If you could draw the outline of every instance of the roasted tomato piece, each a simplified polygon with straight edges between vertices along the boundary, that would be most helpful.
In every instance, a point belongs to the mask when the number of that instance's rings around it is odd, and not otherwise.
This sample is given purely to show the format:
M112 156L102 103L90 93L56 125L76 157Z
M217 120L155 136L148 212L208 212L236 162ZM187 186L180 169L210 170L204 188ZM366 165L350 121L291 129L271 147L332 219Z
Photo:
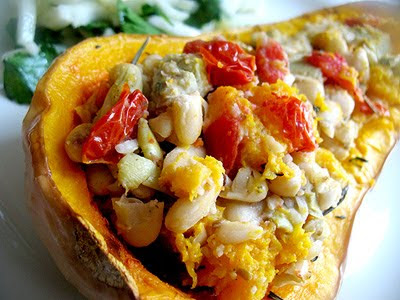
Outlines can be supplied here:
M82 161L86 163L99 161L106 162L115 162L118 160L118 156L115 150L115 146L128 137L132 135L139 119L143 116L144 111L146 111L148 105L148 101L144 95L138 89L131 93L127 84L125 84L121 93L119 101L102 117L95 123L88 137L83 145L82 156Z
M359 106L360 111L366 114L370 114L374 112L378 114L378 115L389 116L390 114L388 109L384 104L377 102L372 102L370 99L367 104L367 100Z
M206 69L210 83L215 86L230 85L239 85L246 84L252 81L254 77L255 65L255 57L247 53L238 45L232 42L220 40L215 40L207 42L200 40L195 40L186 44L184 48L184 53L196 53L201 54L206 64Z
M222 162L225 169L228 174L233 168L238 154L238 148L241 141L240 130L240 121L232 116L224 114L212 123L211 123L207 129L204 133L204 140L207 151L207 153L214 157Z
M257 70L259 78L262 82L275 83L279 80L277 79L283 80L289 72L289 62L288 57L282 47L276 40L269 39L262 42L256 49L256 62Z
M312 110L306 101L305 102L293 96L281 96L275 95L275 97L268 99L260 106L256 109L256 113L264 125L272 131L274 135L281 135L287 144L289 152L300 151L314 151L318 146L316 139L314 135L313 125Z
M356 70L348 65L344 57L338 54L320 51L313 51L312 55L307 58L308 62L316 67L320 68L323 74L327 79L328 82L336 84L346 90L352 95L356 102L360 105L364 102L363 94L361 90L358 85L357 75L358 75ZM368 110L368 106L366 106L365 110ZM369 107L369 112L373 112L372 111Z

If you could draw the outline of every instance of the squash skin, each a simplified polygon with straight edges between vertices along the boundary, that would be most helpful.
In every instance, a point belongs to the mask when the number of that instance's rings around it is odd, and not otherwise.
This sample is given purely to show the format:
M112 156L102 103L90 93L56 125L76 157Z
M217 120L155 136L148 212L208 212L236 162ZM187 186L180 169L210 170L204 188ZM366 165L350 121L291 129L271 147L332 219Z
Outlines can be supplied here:
M162 298L186 299L192 297L165 283L145 269L142 265L109 230L107 221L93 205L88 191L84 174L78 165L69 160L63 148L64 140L68 133L75 125L72 110L91 94L101 81L107 79L109 70L118 63L131 61L136 51L144 41L145 36L119 34L111 37L89 39L68 50L65 54L58 58L39 83L23 125L24 148L26 157L26 187L30 209L34 223L41 238L58 266L64 275L82 294L91 299L130 298L139 298L143 299ZM337 221L331 213L327 218L331 234L325 241L323 251L317 261L311 265L312 276L304 286L287 286L271 290L285 299L333 299L339 289L349 239L355 214L370 185L355 185L343 203L335 211L335 215L347 215L346 219ZM356 15L369 11L387 16L381 3L378 9L374 3L345 6L326 10L290 21L272 25L289 32L296 32L306 21L327 15L337 14L340 18ZM112 266L121 274L108 282L99 270L91 268L89 262L80 257L77 247L82 232L84 238L91 238ZM370 151L369 161L373 163L369 171L371 178L376 178L388 154L398 139L399 125L398 119L392 126L377 134L377 138L381 138L387 141L380 151ZM154 36L144 52L155 54L179 53L189 39ZM225 34L228 39L238 39L249 43L252 30L269 29L271 24L232 32ZM399 40L394 40L394 52L400 52ZM210 39L214 34L201 36Z

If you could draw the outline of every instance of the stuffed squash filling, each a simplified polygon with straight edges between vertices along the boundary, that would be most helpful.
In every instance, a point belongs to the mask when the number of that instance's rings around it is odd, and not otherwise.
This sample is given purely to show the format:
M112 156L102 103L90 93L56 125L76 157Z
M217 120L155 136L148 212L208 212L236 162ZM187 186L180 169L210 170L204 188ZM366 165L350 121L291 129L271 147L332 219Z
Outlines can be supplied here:
M317 258L329 233L325 225L324 216L332 212L352 191L353 185L369 183L368 161L360 149L370 133L364 127L385 128L392 119L398 125L400 93L400 57L391 55L388 35L361 21L343 23L327 19L306 25L300 33L290 34L276 30L254 33L250 43L228 41L223 36L209 40L196 40L186 43L182 53L163 56L142 54L140 62L119 64L110 70L108 78L82 105L75 108L77 124L65 140L65 150L71 160L81 164L94 200L114 231L152 272L180 288L193 289L210 288L215 295L234 296L238 299L263 299L268 292L270 284L276 287L292 284L303 285L311 275L309 267ZM163 277L164 272L171 272L172 267L175 279Z

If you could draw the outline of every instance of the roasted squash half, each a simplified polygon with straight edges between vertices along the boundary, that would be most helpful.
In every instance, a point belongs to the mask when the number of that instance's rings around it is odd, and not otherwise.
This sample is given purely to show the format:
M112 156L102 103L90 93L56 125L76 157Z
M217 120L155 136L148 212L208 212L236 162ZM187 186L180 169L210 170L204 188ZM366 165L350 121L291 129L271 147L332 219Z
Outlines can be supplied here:
M207 291L197 294L183 291L166 283L146 269L142 264L109 229L107 221L94 204L88 189L85 175L80 167L69 159L64 149L64 142L68 134L76 125L73 110L85 100L109 75L109 70L118 63L131 61L136 51L144 41L145 36L119 34L115 36L89 39L70 49L58 58L38 84L31 106L23 124L24 147L26 156L26 187L29 198L29 208L33 216L34 223L42 239L56 263L67 279L86 297L95 299L108 298L174 299L213 296ZM367 166L353 168L354 188L337 210L335 215L347 215L346 219L339 220L331 214L327 216L331 236L325 240L323 250L319 258L311 267L312 276L304 286L288 286L270 289L284 299L333 299L339 287L350 234L355 214L363 197L377 176L386 158L398 139L400 130L400 101L397 86L397 95L393 96L390 117L379 117L365 124L356 143L358 149L369 162ZM275 28L289 34L299 32L307 23L318 22L326 18L341 20L352 18L366 18L369 13L382 22L374 24L390 34L395 53L400 53L400 40L395 31L400 24L389 13L393 7L374 3L365 3L324 10L289 21L272 25L264 25L232 32L224 32L225 37L232 40L248 42L253 32ZM158 54L162 56L172 53L180 53L188 39L154 35L146 49L146 54ZM224 297L229 300L238 296L225 293ZM216 33L201 37L207 39L214 37Z

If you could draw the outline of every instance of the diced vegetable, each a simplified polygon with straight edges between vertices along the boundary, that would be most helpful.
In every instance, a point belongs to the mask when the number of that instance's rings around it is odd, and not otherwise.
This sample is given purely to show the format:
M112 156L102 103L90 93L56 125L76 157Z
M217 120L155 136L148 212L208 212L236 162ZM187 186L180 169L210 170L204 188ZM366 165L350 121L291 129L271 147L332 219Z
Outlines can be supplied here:
M127 63L126 63L116 65L111 71L110 74L110 80L113 84L109 90L103 104L101 108L98 112L96 116L95 121L99 120L102 117L115 105L120 98L120 96L126 83L131 92L135 90L143 90L142 75L141 71L136 65Z
M209 154L222 162L227 173L229 173L234 167L238 154L238 148L242 138L240 132L240 120L232 115L224 114L208 126L204 133L204 138L206 149Z
M152 161L148 159L133 153L125 155L119 162L118 165L118 180L121 184L126 190L133 190L139 187L139 185L143 183L152 176L155 177L158 171L156 165Z
M294 96L284 95L285 94L279 95L273 93L270 98L265 100L255 111L264 125L268 128L273 127L277 135L284 139L289 147L289 152L298 151L312 151L316 149L318 145L313 128L313 121L311 105ZM260 87L260 89L266 88L268 87Z
M322 82L323 78L321 70L303 61L296 61L290 63L290 72L296 75L301 75L307 77L311 77L317 80Z
M116 226L118 231L131 246L138 247L142 247L147 246L153 242L157 237L160 231L162 225L164 204L163 202L158 202L156 199L146 203L134 198L127 198L123 196L121 199L112 199L113 207L117 217Z
M85 141L89 135L91 131L92 125L91 123L83 123L74 128L69 134L66 139L64 147L66 151L67 154L72 161L77 162L82 162L82 148Z
M147 120L140 118L138 125L138 135L137 139L140 147L143 152L144 157L153 161L156 165L160 166L162 162L163 158L163 153L153 133L149 127Z
M110 194L109 186L113 184L115 180L107 166L103 164L94 164L88 166L86 170L86 174L88 186L90 191L96 195L106 195Z
M208 42L200 40L195 40L186 44L184 48L184 53L194 53L201 54L206 63L206 68L210 83L215 86L226 85L237 85L249 83L253 80L255 68L255 57L247 53L236 43L220 40L215 40Z
M130 93L128 85L125 84L119 100L108 112L95 123L88 138L84 143L82 152L83 156L83 162L88 163L100 160L105 162L114 161L118 161L118 156L115 150L115 146L119 144L124 139L131 136L135 129L137 122L142 116L144 112L147 108L148 102L145 96L138 90L136 90L132 93Z
M268 187L265 179L262 178L260 173L255 170L248 167L243 167L238 170L237 175L231 184L225 185L225 189L220 193L220 197L227 199L236 200L246 202L258 202L266 198L268 191Z
M280 44L274 40L270 39L262 41L257 47L256 52L256 59L257 71L259 78L262 82L275 83L279 79L284 80L285 76L289 74L289 61L287 55Z
M340 86L345 89L353 96L356 101L360 104L364 102L362 91L358 85L358 80L357 78L358 74L356 70L348 65L344 57L340 55L327 52L319 51L313 51L312 55L307 58L307 61L313 65L321 69L324 76L330 81Z

